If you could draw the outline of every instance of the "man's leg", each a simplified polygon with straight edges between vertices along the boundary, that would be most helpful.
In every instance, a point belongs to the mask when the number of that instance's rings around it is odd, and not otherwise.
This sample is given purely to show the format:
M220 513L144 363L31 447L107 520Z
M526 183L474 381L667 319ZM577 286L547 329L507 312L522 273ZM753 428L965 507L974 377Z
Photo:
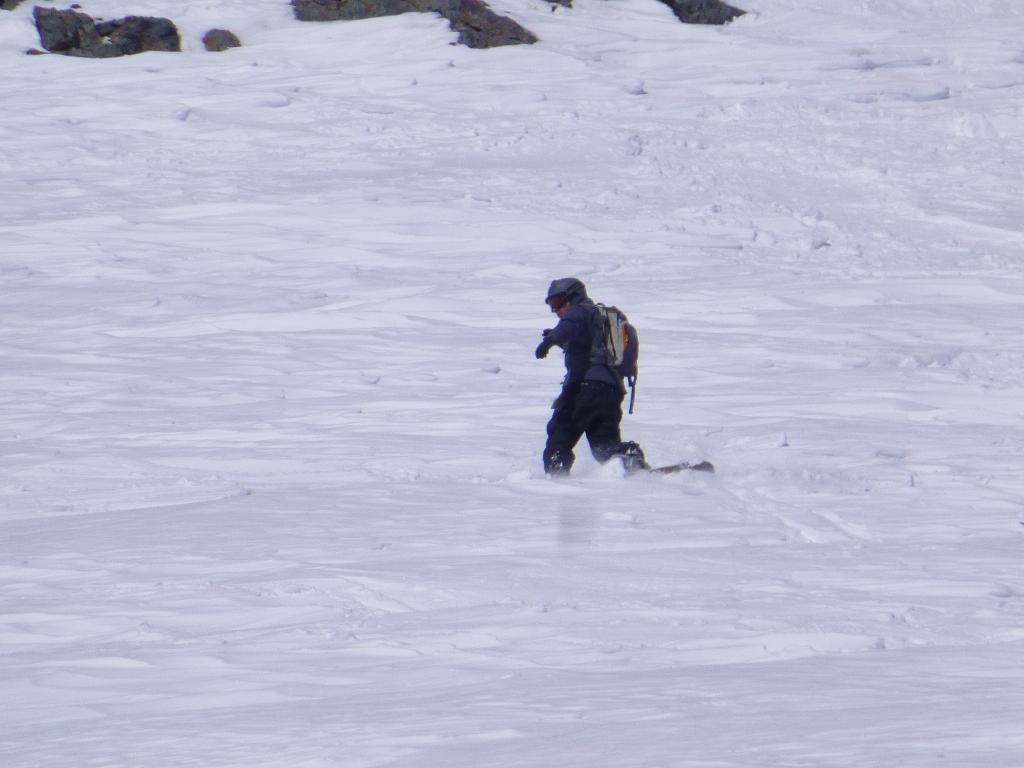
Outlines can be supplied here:
M547 427L547 441L543 452L544 472L554 475L568 474L575 460L573 449L583 434L584 428L577 423L574 418L576 390L561 394L557 401Z
M619 455L627 472L648 468L642 449L633 441L623 442L621 438L620 425L622 417L622 406L623 394L614 387L595 382L583 384L577 406L580 421L586 425L586 434L593 454L596 460L603 463Z

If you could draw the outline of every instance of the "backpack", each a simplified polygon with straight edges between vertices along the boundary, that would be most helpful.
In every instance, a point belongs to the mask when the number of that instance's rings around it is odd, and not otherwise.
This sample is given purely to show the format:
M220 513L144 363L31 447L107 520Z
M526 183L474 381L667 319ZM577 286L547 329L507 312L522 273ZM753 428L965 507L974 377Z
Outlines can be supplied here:
M627 316L616 307L597 303L596 307L603 326L603 346L607 365L627 380L631 393L628 412L633 414L635 399L635 388L638 370L639 340L637 330L628 320Z

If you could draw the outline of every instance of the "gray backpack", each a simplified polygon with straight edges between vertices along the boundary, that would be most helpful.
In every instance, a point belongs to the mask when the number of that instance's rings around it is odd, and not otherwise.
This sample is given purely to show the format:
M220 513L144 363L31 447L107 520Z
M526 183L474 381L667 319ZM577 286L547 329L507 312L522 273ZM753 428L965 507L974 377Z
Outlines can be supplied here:
M606 361L609 366L627 381L631 392L628 413L633 414L635 401L635 388L638 372L639 341L637 330L628 320L627 316L617 307L596 303L596 307L603 324L603 343Z

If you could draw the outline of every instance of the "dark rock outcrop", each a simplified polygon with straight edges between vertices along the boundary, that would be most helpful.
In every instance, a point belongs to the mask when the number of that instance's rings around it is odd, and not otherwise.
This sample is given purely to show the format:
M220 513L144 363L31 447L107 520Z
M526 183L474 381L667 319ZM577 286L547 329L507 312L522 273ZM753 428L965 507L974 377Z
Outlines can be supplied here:
M131 16L111 21L96 21L86 14L70 10L47 9L37 6L32 10L43 47L50 52L89 58L107 58L135 54L147 51L161 51L176 52L181 50L178 30L170 20L163 18Z
M237 36L228 30L222 29L211 29L203 36L202 41L206 50L213 52L221 52L232 48L241 47L241 42Z
M725 24L746 13L719 0L659 0L671 8L676 17L685 23L718 25Z
M0 0L0 10L14 10L23 0Z
M480 0L292 0L296 18L303 21L320 21L353 20L395 15L410 12L431 12L439 14L448 20L451 28L459 34L459 42L473 48L487 48L506 45L531 44L537 41L536 36L510 18L498 15Z

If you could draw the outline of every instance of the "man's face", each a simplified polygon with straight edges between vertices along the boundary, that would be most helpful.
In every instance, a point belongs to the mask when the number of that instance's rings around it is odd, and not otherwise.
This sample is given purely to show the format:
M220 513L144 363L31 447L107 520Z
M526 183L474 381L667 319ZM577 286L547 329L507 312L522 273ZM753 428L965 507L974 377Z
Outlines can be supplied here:
M548 298L547 303L553 312L561 319L569 306L569 302L567 297L563 295L559 295Z

